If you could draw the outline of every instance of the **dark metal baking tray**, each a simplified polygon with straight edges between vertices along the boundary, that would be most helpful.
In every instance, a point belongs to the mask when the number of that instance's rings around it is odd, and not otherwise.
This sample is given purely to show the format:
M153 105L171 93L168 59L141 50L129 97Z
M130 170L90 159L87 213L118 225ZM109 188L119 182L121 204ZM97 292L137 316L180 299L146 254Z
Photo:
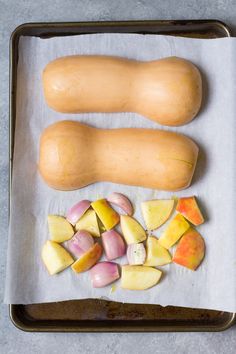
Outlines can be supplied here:
M192 309L172 306L162 307L158 305L140 304L126 304L94 299L77 300L52 303L25 305L10 305L10 317L15 326L26 331L74 332L129 332L133 331L142 332L147 331L151 332L184 331L221 331L230 327L235 321L236 317L234 313L199 309ZM16 111L16 88L17 76L18 44L20 36L37 36L43 38L81 34L118 32L119 33L164 34L197 38L217 38L230 36L230 29L223 23L216 20L208 20L172 21L136 21L102 22L58 23L30 23L21 25L13 32L10 42L10 171L11 171L14 142Z

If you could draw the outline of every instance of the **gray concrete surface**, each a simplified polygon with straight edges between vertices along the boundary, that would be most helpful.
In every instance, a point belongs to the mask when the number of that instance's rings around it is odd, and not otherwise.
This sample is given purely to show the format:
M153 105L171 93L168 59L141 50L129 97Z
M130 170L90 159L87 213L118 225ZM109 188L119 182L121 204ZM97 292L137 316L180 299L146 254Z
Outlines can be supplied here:
M230 354L236 352L236 326L225 332L219 333L209 333L127 334L73 334L25 333L14 328L9 319L7 306L2 304L4 286L7 240L8 216L8 93L9 78L8 67L8 48L10 35L16 26L24 22L57 21L119 20L150 19L182 19L217 18L227 22L236 34L236 0L213 0L209 1L199 0L140 0L136 1L128 0L82 0L40 0L36 1L22 0L0 0L0 303L0 354L23 353L51 353L79 353L83 354L90 353L117 353L130 354L163 353L168 354L175 353L182 354L203 353Z

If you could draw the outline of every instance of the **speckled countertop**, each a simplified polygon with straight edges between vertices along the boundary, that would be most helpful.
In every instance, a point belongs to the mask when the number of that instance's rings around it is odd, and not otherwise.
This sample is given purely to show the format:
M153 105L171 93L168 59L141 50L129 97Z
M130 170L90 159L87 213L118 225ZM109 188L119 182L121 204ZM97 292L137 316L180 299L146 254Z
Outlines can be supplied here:
M15 328L10 321L8 314L8 307L2 303L4 288L8 219L8 130L9 126L8 117L9 110L8 99L9 75L8 71L9 59L9 40L11 33L18 25L26 22L79 21L130 20L147 19L199 19L213 18L222 20L230 26L234 34L236 33L236 0L156 0L119 0L41 0L35 1L31 0L0 0L0 147L0 254L0 354L57 353L79 353L83 354L90 353L134 354L158 353L199 354L197 353L212 354L236 353L236 326L224 332L218 333L153 333L139 334L135 333L129 334L81 334L25 333Z

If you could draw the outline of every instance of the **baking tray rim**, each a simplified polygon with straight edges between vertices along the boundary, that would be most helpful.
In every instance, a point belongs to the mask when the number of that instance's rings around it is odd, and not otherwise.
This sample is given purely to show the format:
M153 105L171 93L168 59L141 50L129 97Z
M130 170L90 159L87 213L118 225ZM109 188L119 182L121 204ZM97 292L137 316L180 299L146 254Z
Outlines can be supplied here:
M175 325L167 325L163 326L150 324L150 325L142 327L136 326L133 324L129 326L124 326L124 323L120 324L123 320L118 320L119 324L113 323L109 320L105 320L84 321L87 322L87 325L76 325L76 327L72 325L67 325L66 327L55 325L55 323L48 325L44 326L43 324L40 325L36 323L36 325L28 324L22 322L16 314L15 309L18 305L9 305L9 316L11 320L15 327L25 332L54 332L77 333L81 332L87 333L91 332L92 333L100 332L109 333L125 332L134 333L141 333L176 332L220 332L224 331L228 329L234 325L236 321L236 313L228 313L229 317L227 321L225 321L223 325L199 325L201 326L182 324L177 326ZM102 323L102 326L97 326L98 322ZM72 320L69 322L76 322L76 320ZM79 322L83 322L81 319ZM106 323L104 326L104 321Z
M9 171L9 207L10 205L12 169L13 147L14 140L13 135L13 121L15 121L15 109L12 97L15 83L13 79L14 61L14 49L15 41L19 39L20 36L28 34L23 33L25 30L34 28L48 28L50 29L55 28L59 29L64 26L74 28L77 26L82 27L96 26L100 28L107 26L115 27L116 26L122 26L131 27L136 25L149 26L153 25L166 26L183 26L183 31L187 25L210 25L220 27L225 33L225 37L231 37L231 29L223 22L216 19L205 19L201 20L195 19L190 20L144 20L108 21L54 22L28 22L21 24L15 28L10 37L10 62L9 66L10 74L10 84L9 103L10 107L9 114L10 123L9 136ZM204 325L200 327L195 326L191 326L190 329L186 328L186 324L175 326L177 325L170 325L164 326L156 325L158 326L152 325L152 328L144 329L134 325L129 328L115 325L113 329L111 325L100 327L96 327L96 321L91 327L79 326L73 327L67 326L65 329L60 326L56 327L55 325L34 327L26 324L18 319L15 309L20 305L10 304L9 307L9 316L14 326L23 331L30 332L107 332L184 332L195 332L199 331L208 332L216 332L223 331L231 327L236 321L236 313L228 313L230 317L222 325ZM9 218L10 216L10 207L9 209ZM56 36L55 32L52 36ZM102 322L105 320L99 320ZM67 35L72 35L71 33Z
M97 26L102 27L109 26L113 27L118 26L129 26L131 27L137 25L143 25L147 26L156 25L164 26L165 25L171 25L175 26L177 25L181 26L192 25L215 25L223 30L227 34L226 37L231 37L232 35L231 30L227 24L220 20L214 19L191 19L187 20L136 20L114 21L91 21L69 22L26 22L16 27L11 34L10 39L10 43L12 43L16 37L21 35L22 30L29 28L42 28L42 26L45 28L51 28L49 27L59 28L63 26L74 28L76 25L88 27L91 26Z

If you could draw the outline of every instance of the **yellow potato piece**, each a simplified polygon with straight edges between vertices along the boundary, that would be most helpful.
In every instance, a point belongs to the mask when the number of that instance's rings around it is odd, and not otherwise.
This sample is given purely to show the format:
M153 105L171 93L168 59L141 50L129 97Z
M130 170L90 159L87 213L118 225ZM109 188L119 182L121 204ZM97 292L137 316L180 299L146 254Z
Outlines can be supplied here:
M161 277L162 273L160 270L154 268L141 266L124 265L122 268L121 282L121 286L123 289L136 290L144 290L152 287L158 283Z
M122 232L127 244L130 245L128 244L138 243L143 241L146 240L146 233L145 231L139 222L132 217L131 217L127 215L121 215L120 218Z
M152 200L144 202L141 203L141 208L143 216L146 226L148 230L153 230L159 227L167 221L170 216L172 211L174 207L174 200L172 199L170 200Z
M147 255L146 260L144 264L144 266L152 266L156 267L157 266L161 266L166 264L171 263L172 259L170 254L168 250L161 245L156 237L150 236L149 236L147 240L146 247Z
M189 229L190 225L181 214L177 214L171 221L159 239L159 243L164 247L168 249L173 246L188 229Z
M76 224L75 229L76 227L76 231L81 230L85 230L89 232L92 236L96 237L100 237L100 231L99 229L97 217L95 211L91 209L90 209L85 212L85 213L79 220Z
M105 226L106 230L109 230L116 226L119 222L120 218L118 213L111 207L105 199L100 199L90 204L95 211L97 215L101 221L104 226Z
M63 216L53 215L48 215L48 218L47 216L49 230L50 238L53 241L60 243L70 239L74 234L74 230L72 226Z
M102 247L97 243L95 243L92 247L75 262L74 263L71 267L74 272L78 273L83 272L89 269L94 265L95 265L100 258L102 254Z
M53 275L60 272L71 265L74 261L70 254L60 245L57 243L53 241L48 240L43 246L41 256L44 263L50 275Z

